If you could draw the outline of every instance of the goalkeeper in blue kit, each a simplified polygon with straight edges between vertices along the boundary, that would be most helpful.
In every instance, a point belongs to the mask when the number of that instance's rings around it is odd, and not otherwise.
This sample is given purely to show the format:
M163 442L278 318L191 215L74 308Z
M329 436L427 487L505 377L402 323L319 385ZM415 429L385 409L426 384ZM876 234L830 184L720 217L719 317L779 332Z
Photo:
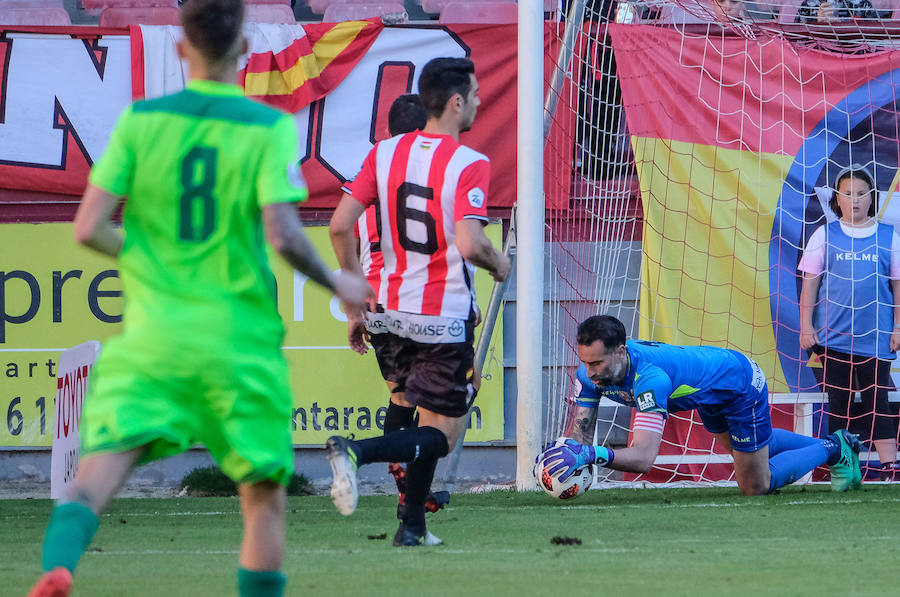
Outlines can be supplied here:
M839 492L861 487L861 474L858 454L861 445L857 437L842 429L822 440L771 427L765 374L753 360L738 352L718 347L669 345L664 343L627 340L624 325L612 316L593 316L581 323L577 331L578 356L582 363L577 372L577 408L570 439L545 451L541 456L550 474L564 480L586 464L596 464L617 470L642 473L650 470L658 453L666 416L672 412L696 410L704 426L733 456L737 485L745 495L767 494L798 479L819 465L826 464L830 467L832 489ZM637 409L630 446L616 450L592 444L598 404L603 397Z

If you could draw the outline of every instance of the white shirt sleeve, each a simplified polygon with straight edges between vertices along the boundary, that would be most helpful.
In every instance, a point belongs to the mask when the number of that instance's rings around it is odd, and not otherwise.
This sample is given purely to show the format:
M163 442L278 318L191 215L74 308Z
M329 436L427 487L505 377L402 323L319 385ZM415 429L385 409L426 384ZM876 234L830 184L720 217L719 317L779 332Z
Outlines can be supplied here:
M825 246L825 226L823 225L816 229L809 239L798 266L799 271L816 275L822 274L824 270Z
M895 228L892 237L890 273L890 279L900 279L900 237Z

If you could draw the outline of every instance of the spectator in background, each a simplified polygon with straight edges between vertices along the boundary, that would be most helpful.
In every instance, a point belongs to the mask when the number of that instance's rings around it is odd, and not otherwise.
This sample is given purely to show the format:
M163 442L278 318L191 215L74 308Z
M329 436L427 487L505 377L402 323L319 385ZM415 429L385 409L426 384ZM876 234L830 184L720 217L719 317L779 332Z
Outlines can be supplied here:
M800 347L825 355L824 382L829 401L829 432L847 427L854 375L858 381L871 438L882 466L882 479L892 480L898 471L896 463L896 435L888 398L891 363L900 345L900 273L900 239L892 227L876 221L877 204L872 176L860 164L854 164L840 171L836 179L830 207L840 219L819 227L809 239L798 267L804 274L799 304L801 320Z
M862 20L874 21L879 20L879 14L873 7L871 0L803 0L798 10L796 22L803 24L831 24L849 21Z
M725 21L742 19L745 15L745 8L743 0L711 0L712 7L719 20Z

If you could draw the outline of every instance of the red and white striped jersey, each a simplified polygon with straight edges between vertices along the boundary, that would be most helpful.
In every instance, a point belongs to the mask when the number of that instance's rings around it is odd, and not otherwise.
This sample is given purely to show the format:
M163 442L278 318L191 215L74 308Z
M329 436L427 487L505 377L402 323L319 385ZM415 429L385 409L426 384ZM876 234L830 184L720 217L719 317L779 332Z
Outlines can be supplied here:
M387 309L409 313L468 319L474 302L473 267L464 261L456 246L455 222L467 218L487 220L486 196L490 177L490 165L487 157L459 143L447 135L435 135L417 131L380 141L369 153L360 172L348 189L351 195L373 213L365 213L365 229L360 228L360 246L374 238L380 247L381 267L377 267L371 246L362 249L371 261L368 273L379 303Z
M377 289L380 278L380 273L383 263L379 241L380 233L380 227L376 217L375 205L367 207L356 223L355 235L359 243L359 257L361 266L365 276L372 287ZM354 179L348 179L342 186L342 191L349 195L353 195L352 187Z
M380 282L380 278L383 261L380 245L380 232L376 216L376 210L374 205L365 210L358 220L356 230L359 241L359 256L362 269L368 281L376 291ZM345 187L345 189L353 187Z

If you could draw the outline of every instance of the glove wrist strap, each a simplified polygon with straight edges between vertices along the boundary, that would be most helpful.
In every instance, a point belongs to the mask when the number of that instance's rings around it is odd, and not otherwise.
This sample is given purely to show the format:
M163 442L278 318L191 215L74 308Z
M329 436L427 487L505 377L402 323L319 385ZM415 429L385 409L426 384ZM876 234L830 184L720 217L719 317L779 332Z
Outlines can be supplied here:
M593 446L595 453L593 463L603 466L609 466L613 462L614 456L614 451L609 448L601 446Z

